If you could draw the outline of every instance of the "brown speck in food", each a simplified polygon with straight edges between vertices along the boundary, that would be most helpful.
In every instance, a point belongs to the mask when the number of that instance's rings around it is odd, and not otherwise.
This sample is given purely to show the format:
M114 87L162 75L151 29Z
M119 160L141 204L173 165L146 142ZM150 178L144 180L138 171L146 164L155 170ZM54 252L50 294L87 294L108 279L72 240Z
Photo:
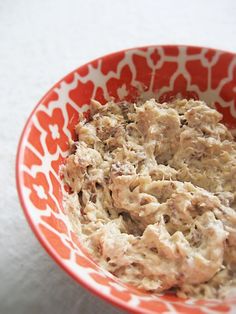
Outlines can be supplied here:
M100 183L96 182L95 186L97 190L102 189L102 185Z
M80 191L78 194L78 197L80 205L83 205L82 193L84 192Z
M94 195L91 195L91 201L94 203L96 203L97 199L97 195L96 194L92 194Z
M150 197L146 196L148 197L142 197L141 202L140 200L140 204L141 206L146 205L150 203Z
M113 262L112 262L108 264L111 266L114 267L118 266L117 265L117 264Z
M170 216L169 215L165 215L163 216L164 220L165 223L169 223L170 219Z
M186 125L188 125L188 123L186 119L181 119L181 123L180 128L181 128Z
M158 254L158 252L157 248L154 247L150 249L151 251L157 254Z

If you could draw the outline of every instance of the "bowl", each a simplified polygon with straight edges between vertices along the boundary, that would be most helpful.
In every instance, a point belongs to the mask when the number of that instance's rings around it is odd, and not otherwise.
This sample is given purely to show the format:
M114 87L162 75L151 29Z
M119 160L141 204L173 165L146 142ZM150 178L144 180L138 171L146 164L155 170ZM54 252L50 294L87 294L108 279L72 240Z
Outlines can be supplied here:
M69 139L75 137L74 129L79 117L79 112L83 113L85 117L89 117L89 109L90 99L95 98L103 104L112 97L117 101L122 100L135 101L138 97L147 98L154 97L161 102L167 101L174 97L201 99L212 105L223 114L223 122L231 129L235 131L236 127L236 54L209 48L186 46L162 45L128 49L107 55L90 62L78 68L66 76L52 87L39 102L31 114L25 126L19 142L16 163L16 181L20 201L28 221L33 231L43 246L56 262L72 277L79 283L100 297L132 313L219 313L236 312L236 298L232 298L226 301L222 300L204 300L182 299L170 294L158 295L152 295L125 284L95 264L81 244L80 240L74 232L63 207L63 190L66 189L61 180L59 169L68 154Z

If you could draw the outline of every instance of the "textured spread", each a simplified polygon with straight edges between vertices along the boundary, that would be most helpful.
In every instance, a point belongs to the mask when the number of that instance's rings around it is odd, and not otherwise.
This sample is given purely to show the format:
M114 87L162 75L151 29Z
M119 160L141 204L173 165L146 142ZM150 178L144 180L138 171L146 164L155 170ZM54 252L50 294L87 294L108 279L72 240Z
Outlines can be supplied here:
M149 291L160 292L171 289L181 296L203 297L208 298L223 297L233 292L236 286L236 145L230 132L220 122L222 115L201 101L177 100L171 103L159 104L152 99L142 103L132 104L125 102L117 104L110 102L103 106L96 101L91 102L91 119L87 122L81 118L76 130L79 140L71 143L71 152L63 168L64 178L71 191L65 197L65 205L75 229L86 247L99 264L123 281Z

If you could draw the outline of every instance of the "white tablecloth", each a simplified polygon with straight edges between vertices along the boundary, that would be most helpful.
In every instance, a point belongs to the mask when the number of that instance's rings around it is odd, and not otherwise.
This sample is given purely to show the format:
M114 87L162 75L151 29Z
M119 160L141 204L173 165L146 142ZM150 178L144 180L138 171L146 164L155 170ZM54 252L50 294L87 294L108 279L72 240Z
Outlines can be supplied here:
M0 314L77 313L120 313L122 312L92 295L74 281L54 263L37 241L27 223L20 207L15 188L15 172L14 167L17 142L26 119L39 99L57 80L76 67L98 56L128 47L152 44L177 43L210 46L227 50L236 51L236 0L213 1L207 0L187 1L123 0L112 1L98 0L94 1L82 0L65 1L61 0L0 0L0 148L0 266Z

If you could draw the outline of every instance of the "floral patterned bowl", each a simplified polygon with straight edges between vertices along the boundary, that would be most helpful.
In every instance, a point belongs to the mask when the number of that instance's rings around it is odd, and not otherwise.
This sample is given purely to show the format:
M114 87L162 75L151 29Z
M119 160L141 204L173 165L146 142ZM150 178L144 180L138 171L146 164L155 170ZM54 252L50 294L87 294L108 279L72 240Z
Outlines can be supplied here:
M63 207L62 196L64 187L59 176L59 168L68 153L68 139L75 136L74 127L78 120L78 111L88 117L90 99L95 98L104 104L111 96L118 100L134 100L141 95L147 98L154 96L161 102L169 100L172 96L179 96L188 98L201 99L215 106L223 115L223 122L232 129L236 127L236 55L232 53L206 48L182 46L151 46L147 47L130 49L111 54L100 58L80 67L66 76L53 87L40 101L30 116L23 131L19 144L16 165L16 178L19 197L26 216L34 232L44 247L60 266L76 280L92 292L120 307L133 313L236 313L236 298L227 301L213 300L184 300L171 295L156 296L140 291L121 282L95 264L84 249L72 229Z

